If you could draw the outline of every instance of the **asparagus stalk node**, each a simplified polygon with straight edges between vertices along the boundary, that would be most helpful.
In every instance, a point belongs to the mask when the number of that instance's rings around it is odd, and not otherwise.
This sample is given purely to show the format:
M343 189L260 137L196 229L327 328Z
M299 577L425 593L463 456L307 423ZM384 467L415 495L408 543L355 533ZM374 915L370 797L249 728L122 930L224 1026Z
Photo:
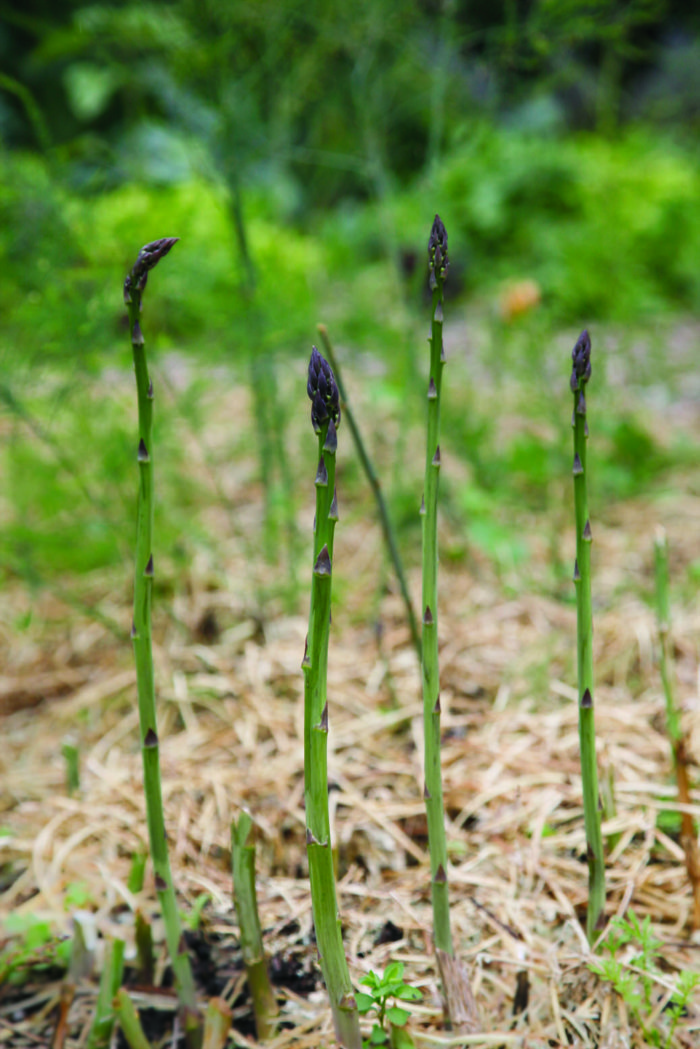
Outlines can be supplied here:
M657 616L659 639L659 664L666 705L667 725L678 792L678 801L686 807L692 804L688 771L688 757L673 682L673 659L670 638L670 618L668 545L665 531L659 528L654 543ZM686 867L693 894L692 928L697 930L700 926L700 854L695 823L690 811L681 811L681 844L685 853Z
M439 478L441 462L440 443L440 417L442 374L444 365L443 342L443 289L449 266L446 229L436 214L428 244L429 277L432 294L432 323L430 343L430 369L427 396L428 415L424 493L421 507L422 529L422 677L424 716L424 795L427 817L431 872L431 890L435 949L453 956L450 920L447 875L448 870L440 750L440 724L441 712L439 692L437 575L438 567L437 516Z
M314 346L309 363L307 393L312 402L311 417L313 428L318 437L319 463L316 475L316 507L309 628L302 666L304 674L304 746L306 833L313 915L321 967L330 999L336 1036L343 1049L361 1049L362 1042L358 1012L343 946L341 924L337 906L328 799L327 754L328 721L327 678L334 534L338 513L335 485L337 430L340 420L339 392L331 367Z
M164 238L143 246L124 284L124 300L128 312L137 390L139 438L136 455L140 480L138 502L132 638L136 667L140 728L148 829L155 882L164 922L167 944L174 973L177 991L190 1043L196 1044L198 1023L196 992L186 946L182 933L169 859L164 817L160 771L151 629L151 611L154 574L153 537L154 500L153 446L153 410L154 392L147 365L144 338L140 323L142 296L151 270L172 248L179 238Z
M588 332L584 330L572 350L573 365L570 383L574 404L572 423L574 438L573 466L576 537L576 558L573 576L576 592L577 618L577 651L579 714L579 732L583 793L583 802L589 876L587 920L587 934L589 942L593 942L604 920L605 898L605 864L602 837L597 763L595 747L595 727L593 702L594 686L592 642L593 637L591 583L591 548L592 536L588 508L587 475L587 427L585 387L591 376L591 342Z
M265 1041L274 1035L277 1025L276 1019L278 1012L276 999L270 982L264 953L255 884L255 845L249 840L253 821L247 812L241 812L237 823L232 821L231 832L234 901L238 919L242 954L248 977L248 982L253 1005L258 1041Z

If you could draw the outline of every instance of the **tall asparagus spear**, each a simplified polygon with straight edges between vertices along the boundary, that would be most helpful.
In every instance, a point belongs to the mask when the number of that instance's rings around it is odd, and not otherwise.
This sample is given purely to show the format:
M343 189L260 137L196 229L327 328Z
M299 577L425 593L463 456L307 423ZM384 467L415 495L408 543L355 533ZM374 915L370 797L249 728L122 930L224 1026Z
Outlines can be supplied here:
M572 352L573 367L570 382L574 403L572 422L574 434L574 455L573 466L576 536L576 559L574 573L577 609L577 646L580 750L583 788L583 801L589 875L589 892L587 918L587 934L589 942L593 941L604 917L605 897L605 865L601 830L593 700L594 687L592 641L593 636L590 565L592 536L588 508L587 477L587 429L585 387L591 376L591 341L587 331L583 331Z
M429 239L428 252L430 286L432 291L432 327L430 343L430 372L427 396L428 404L427 445L423 503L422 608L423 615L422 670L424 712L425 777L424 794L427 815L431 869L432 900L435 948L453 955L449 908L447 877L447 850L444 818L440 750L440 713L438 651L437 573L438 567L437 526L438 487L441 458L440 449L440 411L442 374L444 362L443 343L443 289L449 266L446 229L436 214Z
M339 393L331 367L314 346L308 370L307 392L312 401L311 418L314 430L318 436L319 462L315 481L316 495L310 616L307 645L302 664L304 672L304 744L306 831L313 915L321 966L330 999L337 1039L345 1049L362 1049L358 1012L343 946L340 920L337 906L328 803L327 756L328 717L327 676L334 532L338 515L335 481L337 430L340 420Z
M164 238L143 246L124 284L124 299L128 313L137 389L139 436L137 456L140 481L138 502L132 638L136 665L138 701L148 829L156 889L162 911L167 943L186 1029L193 1033L199 1025L195 987L180 923L169 860L163 808L160 772L151 630L151 611L154 574L153 540L154 492L152 423L154 392L149 375L140 320L142 297L150 271L171 249L179 238Z

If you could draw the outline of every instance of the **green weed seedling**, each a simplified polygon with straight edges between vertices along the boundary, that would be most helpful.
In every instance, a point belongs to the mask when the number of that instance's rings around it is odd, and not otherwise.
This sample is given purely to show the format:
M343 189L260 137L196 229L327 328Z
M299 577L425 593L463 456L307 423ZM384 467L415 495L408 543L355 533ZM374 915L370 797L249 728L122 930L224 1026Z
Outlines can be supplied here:
M363 1048L386 1045L404 1047L413 1046L413 1041L403 1028L410 1017L410 1011L395 1003L418 1001L423 998L420 990L404 982L404 964L400 962L391 962L380 977L372 970L360 981L362 985L368 988L367 992L359 992L356 996L358 1008L361 1015L374 1014L375 1020L369 1038L364 1040Z
M663 943L654 935L648 914L641 922L632 911L626 918L613 918L606 938L601 947L609 956L588 964L591 971L612 984L614 990L623 1001L629 1014L639 1026L647 1045L667 1049L672 1043L675 1031L700 983L700 973L688 971L679 972L669 995L667 974L662 973L657 963L662 954ZM660 996L655 991L659 985L668 990ZM626 949L624 959L619 956L622 949Z

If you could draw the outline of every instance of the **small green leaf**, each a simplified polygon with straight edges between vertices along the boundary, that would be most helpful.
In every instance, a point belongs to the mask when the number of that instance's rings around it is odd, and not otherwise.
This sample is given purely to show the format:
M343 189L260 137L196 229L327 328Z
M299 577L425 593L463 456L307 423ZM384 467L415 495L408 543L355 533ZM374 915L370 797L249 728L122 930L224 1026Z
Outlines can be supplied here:
M376 973L370 970L370 972L360 980L361 984L369 987L376 990L380 982L379 978Z
M410 1014L408 1010L395 1006L388 1009L386 1013L387 1018L393 1025L402 1026L408 1021Z
M389 983L403 980L404 964L400 962L393 962L387 966L383 974L382 983Z
M370 1035L370 1041L371 1045L383 1045L387 1043L388 1039L388 1035L379 1024L375 1024Z
M376 1005L375 999L371 995L359 992L354 995L355 996L359 1013L363 1015Z
M415 1001L422 1000L423 996L421 991L417 988L404 984L397 990L396 997L405 1001Z

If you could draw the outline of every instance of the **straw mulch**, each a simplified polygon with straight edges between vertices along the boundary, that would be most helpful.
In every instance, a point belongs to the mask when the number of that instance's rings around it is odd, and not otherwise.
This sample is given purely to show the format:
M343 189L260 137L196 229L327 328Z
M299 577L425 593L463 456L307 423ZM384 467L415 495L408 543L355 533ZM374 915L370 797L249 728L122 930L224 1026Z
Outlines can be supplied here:
M338 582L331 644L329 764L341 907L353 980L398 958L425 998L413 1010L412 1029L421 1045L622 1046L644 1043L623 1003L587 968L591 957L583 929L587 884L578 748L574 662L575 608L550 591L519 593L477 556L442 566L440 629L445 793L453 864L450 873L453 929L458 955L468 963L479 1015L476 1035L451 1040L441 1021L435 961L432 952L426 829L421 791L422 728L419 673L395 591L377 595L377 576L385 555L371 512L338 526L336 558ZM255 597L248 554L220 521L222 539L215 583L209 558L203 554L156 623L156 659L164 794L176 884L186 913L203 892L209 897L191 947L204 997L220 994L234 1006L235 1045L254 1045L231 898L229 827L240 806L248 807L258 826L259 907L286 1025L272 1044L275 1049L332 1045L330 1017L315 961L304 841L301 660L306 626L304 615L263 612ZM45 593L34 608L36 626L20 636L10 626L30 601L19 588L1 596L5 671L0 679L3 743L0 760L3 884L1 914L39 914L69 934L72 920L64 899L82 885L98 933L96 972L104 936L131 935L130 916L139 908L152 915L161 938L151 877L138 900L125 888L132 855L146 843L134 678L128 642L119 643L109 629ZM675 810L662 692L654 662L655 630L652 611L640 595L651 586L650 528L658 518L667 525L676 568L693 559L700 500L687 495L656 505L639 501L618 507L595 530L597 729L602 778L612 775L617 813L603 827L609 845L607 915L649 915L663 944L663 972L653 987L659 1017L677 971L700 968L700 943L688 934L692 901L681 848L657 823L660 812ZM0 1002L0 1045L50 1045L60 1011L61 981L34 976L23 992L7 990ZM697 686L700 610L678 609L674 624L678 686L695 761L700 755ZM128 628L129 584L117 573L86 582L80 597ZM94 977L77 985L60 1044L82 1046L97 990ZM81 747L82 784L78 796L67 797L59 743L69 734ZM260 492L243 481L235 494L243 528L260 528ZM135 1004L174 1016L173 994L151 988L134 991ZM700 1010L695 1004L676 1031L676 1046L700 1045ZM283 570L258 565L256 585L270 583ZM534 558L542 523L530 521ZM419 571L411 570L411 588L419 595ZM694 792L693 813L700 819L700 793Z

